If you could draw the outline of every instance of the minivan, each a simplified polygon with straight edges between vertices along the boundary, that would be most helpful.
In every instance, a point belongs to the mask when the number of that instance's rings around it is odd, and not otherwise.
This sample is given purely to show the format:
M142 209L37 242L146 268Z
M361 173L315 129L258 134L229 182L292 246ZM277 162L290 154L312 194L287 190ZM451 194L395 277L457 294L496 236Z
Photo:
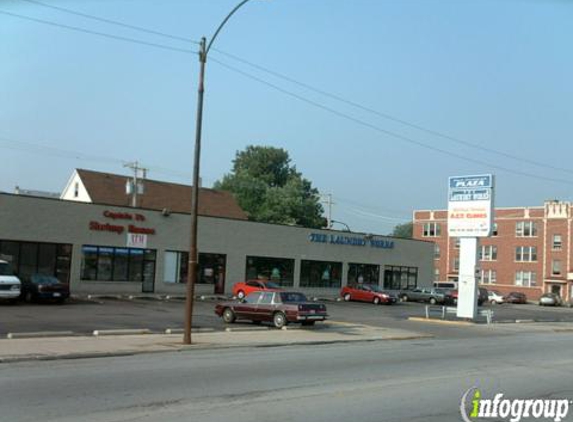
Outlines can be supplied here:
M14 274L11 266L9 262L0 259L0 300L6 300L10 302L15 303L18 299L20 295L21 291L21 283L19 279Z
M450 281L437 281L439 282L434 282L433 284L435 288L445 289L452 290L457 290L458 288L458 282Z

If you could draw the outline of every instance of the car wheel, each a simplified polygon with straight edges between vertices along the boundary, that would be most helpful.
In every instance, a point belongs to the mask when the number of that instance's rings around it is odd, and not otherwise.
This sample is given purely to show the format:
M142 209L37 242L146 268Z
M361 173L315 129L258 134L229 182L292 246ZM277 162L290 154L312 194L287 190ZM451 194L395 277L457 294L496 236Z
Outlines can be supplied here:
M409 299L407 295L403 295L401 299L402 299L403 302L408 302Z
M315 325L315 321L303 321L302 324L302 326L313 326Z
M245 297L245 295L244 291L240 290L237 294L238 299L242 299L241 300Z
M236 318L236 316L232 309L228 308L225 308L222 315L222 318L225 323L231 323L235 322Z
M493 298L490 302L491 305L496 305L497 304L496 300L493 300Z
M281 312L276 312L273 316L273 323L276 328L280 329L286 326L287 322L285 314Z
M375 297L373 300L373 303L376 305L380 304L380 299L379 297Z
M435 305L437 302L437 300L436 299L432 297L431 299L430 297L430 301L429 301L431 305Z
M345 301L348 302L351 300L351 295L348 293L346 293L343 298L344 298Z

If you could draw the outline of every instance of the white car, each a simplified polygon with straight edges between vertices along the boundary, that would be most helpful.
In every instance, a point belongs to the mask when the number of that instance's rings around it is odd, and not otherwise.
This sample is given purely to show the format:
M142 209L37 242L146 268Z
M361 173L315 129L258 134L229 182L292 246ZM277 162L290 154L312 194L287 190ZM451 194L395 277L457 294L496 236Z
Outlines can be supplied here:
M492 304L503 304L504 302L504 298L502 294L496 291L489 290L488 293L488 302Z
M0 260L0 300L7 300L11 302L16 302L20 296L21 290L21 283L19 279L15 276L13 272L10 264L6 261Z

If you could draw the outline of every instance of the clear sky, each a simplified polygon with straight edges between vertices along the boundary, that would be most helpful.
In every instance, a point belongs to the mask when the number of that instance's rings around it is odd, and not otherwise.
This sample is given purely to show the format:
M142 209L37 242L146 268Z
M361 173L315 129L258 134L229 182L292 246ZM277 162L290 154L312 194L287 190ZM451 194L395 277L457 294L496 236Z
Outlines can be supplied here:
M493 172L497 178L496 206L539 206L547 199L573 200L573 47L573 0L253 0L235 14L216 41L207 66L202 163L203 184L209 186L229 170L235 153L251 143L287 148L295 165L320 191L334 196L333 218L359 231L387 234L395 224L409 220L414 209L444 209L447 205L447 176ZM75 167L127 174L121 162L137 160L150 169L149 178L190 184L194 138L198 60L195 54L64 29L2 13L8 13L183 50L197 50L196 44L100 22L22 0L0 0L0 190L11 192L16 187L60 192ZM239 0L40 0L46 4L194 40L210 35ZM260 70L268 69L347 101L342 102ZM259 66L255 68L221 53L221 51Z

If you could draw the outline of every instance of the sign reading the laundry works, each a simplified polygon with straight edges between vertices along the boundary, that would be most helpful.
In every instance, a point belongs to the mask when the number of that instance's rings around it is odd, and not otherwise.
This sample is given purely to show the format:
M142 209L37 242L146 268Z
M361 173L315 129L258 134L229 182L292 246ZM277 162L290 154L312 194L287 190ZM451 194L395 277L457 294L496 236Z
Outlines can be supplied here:
M319 243L324 243L354 246L365 246L369 245L370 247L386 249L390 249L394 248L394 242L390 240L368 239L365 237L360 237L343 235L339 235L316 233L310 233L309 238L310 242Z
M448 228L448 235L456 237L486 237L490 235L492 225L493 205L494 177L490 174L484 175L449 177Z
M103 212L103 217L114 220L114 223L112 224L107 222L103 223L95 221L90 221L89 226L89 230L95 231L112 232L118 234L127 233L143 235L152 235L156 234L156 230L153 228L140 227L133 224L123 225L116 224L115 220L133 220L140 222L145 221L145 216L138 214L133 214L122 212L116 212L107 210Z

